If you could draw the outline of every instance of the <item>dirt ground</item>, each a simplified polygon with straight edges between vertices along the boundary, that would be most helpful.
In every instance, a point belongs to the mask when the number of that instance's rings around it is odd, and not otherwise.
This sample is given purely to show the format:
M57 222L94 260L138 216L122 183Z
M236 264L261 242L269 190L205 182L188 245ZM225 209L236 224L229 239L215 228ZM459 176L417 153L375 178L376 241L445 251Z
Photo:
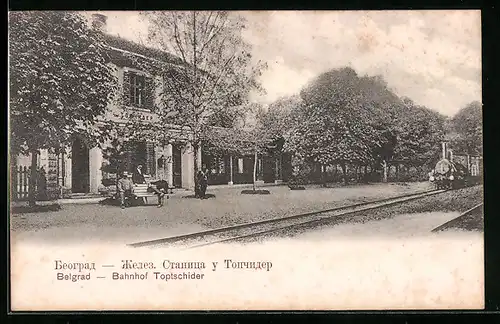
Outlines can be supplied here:
M402 195L414 192L420 192L432 189L429 183L392 184L377 184L332 188L312 188L302 191L291 191L286 186L266 187L271 191L271 195L241 195L241 188L209 188L208 192L216 197L204 200L185 198L191 192L180 192L169 199L164 207L158 208L154 205L128 208L123 210L115 206L93 204L63 205L60 211L52 212L11 215L11 240L61 243L76 244L92 241L103 242L132 243L138 241L188 233L206 229L286 216L320 209L329 208Z

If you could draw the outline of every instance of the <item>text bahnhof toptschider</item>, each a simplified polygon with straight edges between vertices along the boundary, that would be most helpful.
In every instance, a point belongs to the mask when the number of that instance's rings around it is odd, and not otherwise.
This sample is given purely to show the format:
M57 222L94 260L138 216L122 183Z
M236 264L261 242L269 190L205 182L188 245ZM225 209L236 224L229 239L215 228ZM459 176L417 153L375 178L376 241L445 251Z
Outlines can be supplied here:
M164 260L158 263L152 262L136 262L132 260L122 260L120 265L116 265L112 264L96 266L96 263L84 262L64 262L60 260L55 260L55 268L57 280L75 282L93 279L124 280L160 280L164 281L177 280L199 280L204 279L206 270L216 271L220 268L227 270L228 269L243 270L247 269L252 270L269 271L272 267L272 262L268 261L236 261L227 259L220 263L212 261L207 263L198 261L175 262L177 261Z

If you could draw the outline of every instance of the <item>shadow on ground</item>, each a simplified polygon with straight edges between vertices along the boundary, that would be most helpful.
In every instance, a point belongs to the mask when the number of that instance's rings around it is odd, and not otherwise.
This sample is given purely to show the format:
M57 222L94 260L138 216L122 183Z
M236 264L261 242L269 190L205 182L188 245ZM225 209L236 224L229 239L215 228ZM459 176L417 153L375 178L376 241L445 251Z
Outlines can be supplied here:
M98 202L101 205L116 206L120 206L120 201L121 200L110 197L104 199ZM146 204L144 203L143 199L139 198L137 199L133 199L128 201L127 207L134 207L151 205L150 203ZM164 199L169 199L169 197L165 195ZM153 199L158 199L154 197L153 197Z
M251 190L243 190L242 189L241 194L253 194L266 195L270 194L270 191L268 190L253 190L249 189Z
M25 206L13 206L11 209L11 213L14 214L37 213L40 212L49 212L58 211L62 208L59 204L55 203L53 204L47 205Z
M196 195L186 195L188 196L184 196L183 198L192 199L199 199L201 198L194 196ZM216 195L212 194L206 194L204 199L215 198L216 198Z

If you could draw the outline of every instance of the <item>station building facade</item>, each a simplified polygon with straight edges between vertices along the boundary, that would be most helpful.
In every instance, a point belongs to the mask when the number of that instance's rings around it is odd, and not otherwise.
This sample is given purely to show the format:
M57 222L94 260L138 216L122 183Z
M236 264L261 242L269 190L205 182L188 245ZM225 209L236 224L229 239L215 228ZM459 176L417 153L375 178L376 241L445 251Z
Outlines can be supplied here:
M215 157L203 153L201 148L195 153L189 141L189 135L183 135L173 126L171 132L180 136L170 136L173 140L167 144L160 144L154 141L138 140L129 143L125 155L125 169L131 172L141 163L144 167L145 174L155 179L164 179L177 188L193 189L194 185L194 172L195 154L197 154L198 168L205 167L210 170L209 184L225 184L252 183L254 159L253 155L227 155ZM158 117L151 108L159 99L160 88L146 86L150 84L162 84L154 76L137 68L127 57L136 56L145 59L166 58L165 53L138 44L120 37L104 34L116 75L124 100L120 103L110 103L107 111L103 118L118 124L125 123L130 117L153 123L158 121ZM105 143L100 147L91 145L83 138L75 136L70 146L61 151L49 150L41 150L38 159L38 168L43 169L48 187L60 192L60 196L71 196L89 194L97 194L105 181L115 178L116 174L104 172L105 166L109 164L103 151L111 143ZM258 160L257 180L264 182L279 182L284 178L281 165L282 157L262 156ZM20 172L31 165L31 157L21 155L13 160L15 170L12 179L15 192L27 194L27 181L19 178ZM180 64L177 58L172 56L170 64ZM146 93L147 89L151 89L152 93Z

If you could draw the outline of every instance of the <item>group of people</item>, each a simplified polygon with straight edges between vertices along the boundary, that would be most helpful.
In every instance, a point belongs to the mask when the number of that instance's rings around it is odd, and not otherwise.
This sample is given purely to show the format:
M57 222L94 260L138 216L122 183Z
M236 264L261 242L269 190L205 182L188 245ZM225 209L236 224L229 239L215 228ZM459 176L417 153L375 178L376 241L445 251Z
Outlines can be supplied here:
M128 173L129 172L122 172L117 184L117 190L119 194L120 198L120 203L122 210L126 205L126 198L131 198L133 193L134 184L146 184L145 178L142 171L142 165L138 165L136 169L132 174L131 180ZM158 207L163 206L163 199L168 189L168 183L164 180L160 180L150 184L148 187L148 192L154 192L158 197Z
M131 180L128 172L122 172L117 184L117 189L120 199L120 204L122 209L126 207L126 199L133 197L134 184L145 184L146 182L142 171L143 165L138 165L136 170L132 173ZM208 178L209 172L207 168L203 170L199 170L196 177L195 192L196 198L205 199L206 197L206 192L208 185ZM148 188L148 192L152 192L158 196L158 207L163 206L164 197L168 189L168 182L164 180L158 180L160 181L151 182Z

